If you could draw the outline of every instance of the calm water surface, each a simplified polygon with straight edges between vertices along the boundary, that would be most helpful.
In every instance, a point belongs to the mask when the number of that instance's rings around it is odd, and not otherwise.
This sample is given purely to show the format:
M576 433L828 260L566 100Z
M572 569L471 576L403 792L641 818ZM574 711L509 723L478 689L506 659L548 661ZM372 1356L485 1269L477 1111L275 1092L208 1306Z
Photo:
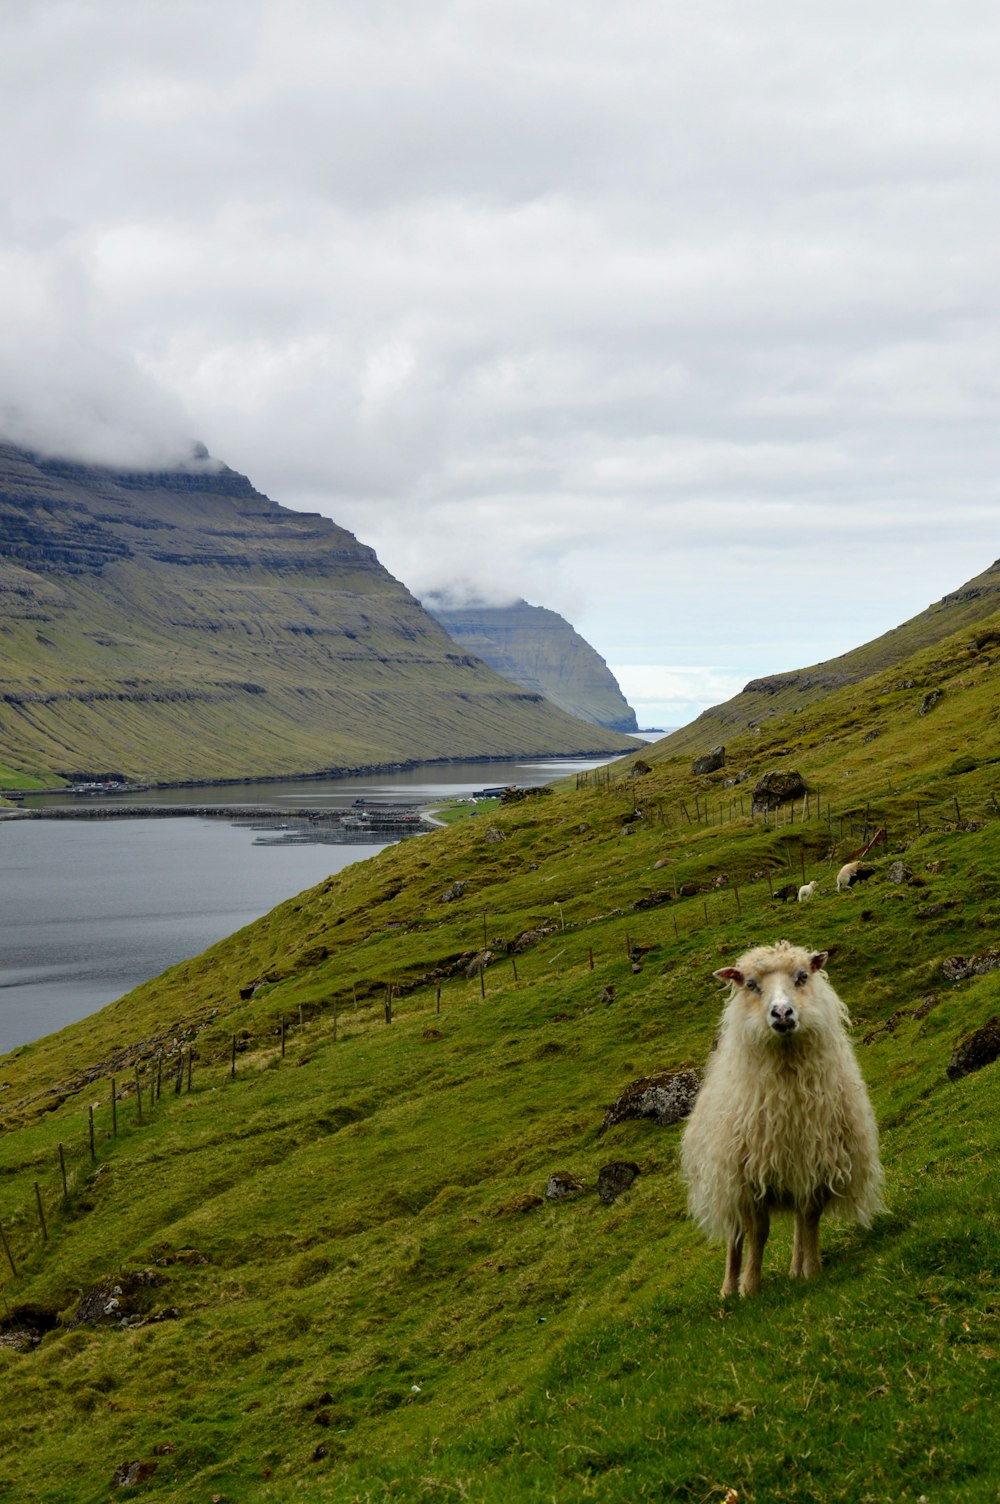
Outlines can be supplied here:
M43 1036L100 1009L144 981L189 958L329 875L382 849L382 844L344 845L261 842L255 831L221 819L179 817L112 820L0 820L0 1053ZM421 803L507 782L532 787L606 760L456 765L372 778L149 791L133 800L142 804L267 805L274 808L351 806L360 797L372 803Z

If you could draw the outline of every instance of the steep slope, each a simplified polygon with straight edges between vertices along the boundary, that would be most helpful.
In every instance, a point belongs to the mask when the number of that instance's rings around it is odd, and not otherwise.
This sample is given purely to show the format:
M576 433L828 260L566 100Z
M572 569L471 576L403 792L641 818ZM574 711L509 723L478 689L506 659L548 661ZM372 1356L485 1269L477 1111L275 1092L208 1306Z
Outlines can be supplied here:
M612 733L595 734L531 693L519 692L456 647L419 604L353 536L323 517L289 511L257 492L246 478L200 454L185 467L165 473L124 473L33 456L0 446L0 761L14 768L55 772L114 771L151 781L254 777L462 756L575 753L630 745Z
M995 1498L998 1480L992 1424L1000 1334L1000 1224L993 1181L1000 1144L996 1060L1000 839L997 799L1000 611L856 684L732 739L733 762L754 774L794 763L810 789L810 804L751 819L719 773L695 778L687 756L631 759L394 848L331 879L87 1021L0 1061L0 1221L9 1255L0 1363L5 1439L0 1488L10 1498L99 1501L127 1461L148 1499L555 1500L789 1501L929 1498L940 1504ZM856 1046L881 1127L889 1209L869 1230L834 1223L824 1230L825 1271L813 1283L788 1280L789 1232L776 1220L762 1296L742 1305L718 1300L722 1259L686 1220L676 1164L679 1127L628 1117L603 1128L607 1107L636 1079L705 1060L723 997L711 971L753 943L782 938L830 951L829 974L853 1015ZM832 875L875 828L887 831L864 889L836 895ZM609 1161L639 1170L631 1188L608 1205L594 1189ZM953 1066L957 1043L981 1029L977 1069L963 1077ZM803 876L820 880L810 905L771 896ZM559 1170L581 1182L577 1194L547 1200L548 1179Z
M568 714L623 733L637 731L636 716L603 658L559 613L520 600L508 606L470 605L452 608L432 597L424 605L458 644L510 681L537 692Z
M838 688L855 683L901 662L910 655L941 640L970 623L983 620L1000 605L1000 559L978 575L902 625L845 654L822 663L750 681L739 695L712 708L656 745L673 752L705 748L765 719L804 709Z

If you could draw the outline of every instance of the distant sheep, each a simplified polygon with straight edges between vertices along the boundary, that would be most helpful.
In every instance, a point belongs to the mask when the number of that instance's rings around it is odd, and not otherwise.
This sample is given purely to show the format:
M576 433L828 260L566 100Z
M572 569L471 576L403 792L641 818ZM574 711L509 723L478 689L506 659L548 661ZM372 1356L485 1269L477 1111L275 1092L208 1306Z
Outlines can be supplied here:
M847 1010L821 971L828 953L807 951L785 941L753 949L714 976L733 984L714 1051L682 1139L681 1168L688 1190L689 1211L712 1241L728 1242L723 1295L757 1293L771 1212L792 1212L796 1221L790 1274L810 1278L820 1270L819 1225L822 1213L850 1217L866 1226L882 1207L882 1177L876 1123L849 1037Z
M847 891L856 884L867 880L874 875L876 869L872 867L864 867L860 861L856 860L844 865L839 871L836 881L836 892Z
M809 883L799 887L797 897L799 903L801 903L809 901L818 887L818 880L814 880Z

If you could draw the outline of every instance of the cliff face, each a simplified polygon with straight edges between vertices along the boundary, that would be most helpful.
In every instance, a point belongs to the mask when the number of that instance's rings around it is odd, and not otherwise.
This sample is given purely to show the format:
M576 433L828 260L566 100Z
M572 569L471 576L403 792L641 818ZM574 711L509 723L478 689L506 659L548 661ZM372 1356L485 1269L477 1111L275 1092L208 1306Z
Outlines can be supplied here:
M634 732L637 728L636 716L604 660L559 613L520 601L505 607L475 606L451 609L431 599L428 609L457 643L510 681L544 695L550 702L570 714L620 732Z
M354 536L322 516L289 511L256 491L248 479L200 454L177 471L126 473L39 457L0 444L0 765L53 772L115 771L152 781L274 776L447 757L546 755L631 749L624 738L591 730L554 709L537 693L519 691L459 650L414 598Z

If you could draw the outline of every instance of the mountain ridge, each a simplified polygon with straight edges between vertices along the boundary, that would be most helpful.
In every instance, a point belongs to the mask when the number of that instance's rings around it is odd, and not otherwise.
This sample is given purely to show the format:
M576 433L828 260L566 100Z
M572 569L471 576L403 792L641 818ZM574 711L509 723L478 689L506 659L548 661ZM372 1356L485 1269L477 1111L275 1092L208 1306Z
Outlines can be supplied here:
M66 774L77 768L110 768L146 782L203 782L223 778L293 776L450 758L595 754L629 749L629 739L578 722L529 692L519 691L457 647L410 593L383 568L373 550L323 515L293 512L255 490L248 478L200 455L173 472L124 472L37 457L5 444L0 455L0 762L14 769Z
M519 600L503 607L477 602L454 607L434 596L423 601L428 610L460 646L477 656L496 672L525 688L541 693L552 703L572 715L625 734L638 731L636 716L606 662L560 613Z

